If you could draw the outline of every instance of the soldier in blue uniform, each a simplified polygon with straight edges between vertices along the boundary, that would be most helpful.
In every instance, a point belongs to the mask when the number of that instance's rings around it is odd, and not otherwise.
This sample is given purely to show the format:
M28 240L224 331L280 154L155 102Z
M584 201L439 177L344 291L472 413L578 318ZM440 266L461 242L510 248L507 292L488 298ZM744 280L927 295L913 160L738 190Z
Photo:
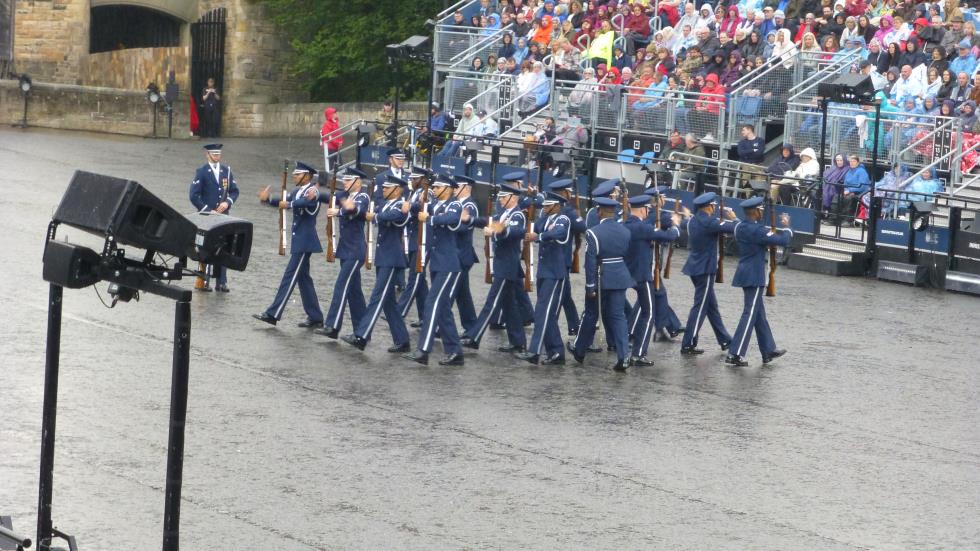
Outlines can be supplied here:
M631 239L626 259L631 276L637 284L633 287L637 294L637 303L633 310L638 313L638 324L633 336L632 353L629 362L631 366L641 367L652 366L653 362L646 358L647 350L655 328L655 318L654 259L653 248L664 242L671 242L679 237L680 215L675 212L671 227L665 230L658 230L648 220L649 197L644 194L629 199L631 213L624 225L630 231Z
M473 243L473 227L486 227L485 219L479 218L479 207L471 197L472 187L476 182L471 178L461 175L455 177L458 186L455 196L461 207L467 214L468 222L461 225L460 229L456 232L461 268L461 273L455 300L459 314L460 324L464 329L475 323L477 316L470 286L469 276L472 266L479 262Z
M340 270L334 286L332 300L322 328L314 332L336 340L342 324L344 311L349 304L352 325L356 328L365 314L366 306L361 286L360 269L364 263L366 254L365 226L366 216L369 210L370 196L362 190L362 180L367 174L354 168L349 168L343 176L343 195L338 191L338 209L327 209L327 216L336 216L340 218L340 232L335 256L340 262Z
M219 214L228 214L231 207L238 198L239 190L230 166L221 163L222 144L208 144L203 147L206 152L207 163L197 169L189 190L189 197L191 202L199 212L213 212ZM208 271L214 270L216 279L215 291L229 293L227 283L227 269L222 266L215 267L207 266ZM211 289L207 284L202 290L210 293Z
M434 175L428 170L418 167L413 167L410 177L412 188L409 200L411 204L410 219L403 231L404 247L407 258L407 283L397 302L398 311L403 318L407 316L413 302L417 305L418 321L410 323L413 328L421 327L421 323L425 301L428 293L428 285L425 270L416 272L418 249L418 225L417 216L422 207L421 197L423 180L428 183L434 181Z
M528 214L532 204L539 212L543 203L543 195L533 188L529 179L529 174L519 171L515 171L504 176L505 181L521 191L518 203L518 209ZM532 324L534 319L534 307L525 288L521 285L515 289L515 296L521 317L525 326ZM503 325L503 317L497 320ZM499 315L503 316L503 310ZM524 184L527 178L526 187Z
M370 339L376 323L383 311L392 336L393 346L387 350L391 353L405 353L409 351L409 334L402 318L397 311L394 287L394 275L396 270L406 268L407 263L403 248L402 232L409 219L411 205L408 200L403 198L403 193L407 188L407 182L389 173L382 185L382 198L380 206L375 214L368 213L368 221L376 221L378 228L378 236L376 260L376 282L365 314L355 326L352 334L341 337L345 342L363 350Z
M570 220L573 239L569 240L565 247L567 270L566 282L570 282L571 270L576 241L580 239L587 228L584 219L572 203L571 187L576 184L570 179L555 180L549 185L549 189L564 199L560 212ZM564 312L569 337L577 334L578 326L580 321L576 305L571 295L571 285L565 284L561 300L561 308Z
M386 154L389 166L384 170L377 173L374 178L374 198L375 202L380 204L384 201L383 194L383 189L388 176L394 176L402 180L409 181L409 173L404 167L406 158L404 152L398 148L391 148L386 151ZM404 269L396 269L393 278L395 290L399 292L404 289L406 276Z
M783 214L781 218L782 229L772 228L761 224L763 197L753 197L741 203L746 219L735 227L734 237L738 244L739 262L731 285L743 288L744 304L742 315L733 337L730 352L725 363L736 366L744 366L748 364L745 360L751 333L754 328L764 364L767 364L786 353L784 349L777 349L766 315L763 300L766 283L766 255L768 246L789 246L793 233L788 227L790 222L788 215Z
M525 241L539 243L537 273L537 302L534 315L534 328L528 351L517 356L533 364L558 365L564 364L564 347L557 321L564 289L568 286L568 268L566 258L566 247L572 240L572 220L562 211L566 198L550 191L544 198L542 216L535 221L533 231L525 235ZM541 351L546 351L545 359L540 361Z
M299 326L304 328L315 327L323 323L323 316L318 300L314 284L310 274L310 259L312 254L323 252L317 233L316 222L320 207L318 186L315 181L316 171L311 166L298 161L293 172L294 189L282 198L270 195L270 190L268 186L258 193L260 201L282 209L292 209L293 217L290 250L290 258L273 302L263 313L252 315L258 320L274 325L281 319L285 307L294 288L298 285L304 309L307 317Z
M433 342L437 335L441 338L446 356L439 365L463 365L464 361L459 337L452 312L452 304L460 277L460 265L458 243L455 233L465 224L469 223L468 215L452 197L456 184L452 177L441 173L432 184L433 200L428 202L427 208L418 214L418 219L426 225L430 242L430 256L427 262L431 273L432 283L431 292L427 295L417 349L413 352L402 357L426 365Z
M621 195L619 187L620 181L617 179L610 179L602 182L594 188L591 195L593 199L602 197L612 199L617 201L616 214L617 216L621 215L621 206L618 202ZM587 229L596 226L599 222L599 218L598 205L595 205L587 211L585 218L585 224Z
M518 206L521 190L508 184L502 184L497 194L498 202L502 210L493 218L484 230L486 235L491 236L494 253L492 271L492 282L484 305L475 323L467 329L462 342L464 347L477 349L490 320L496 319L498 311L502 309L509 342L509 346L498 348L503 352L523 352L526 348L526 336L523 329L524 325L516 297L518 288L523 289L523 279L525 275L521 263L521 256L526 230L526 216Z
M727 350L731 341L731 337L725 327L720 314L713 286L718 267L718 233L731 234L734 230L737 220L733 211L727 208L723 214L727 220L720 220L715 214L714 200L718 197L714 192L707 192L695 198L694 205L697 209L696 214L686 222L690 251L682 272L690 277L695 287L694 303L690 312L681 349L682 355L694 355L704 353L702 349L697 348L699 331L706 317L710 322L722 351Z
M597 225L586 231L586 253L585 262L587 298L597 300L605 331L613 341L618 359L611 369L622 371L627 368L626 360L629 350L627 319L625 312L625 291L635 285L624 258L628 251L631 239L630 231L616 219L617 202L609 198L595 198L595 202L599 208L597 213L600 221ZM587 319L591 314L587 310L573 351L575 360L582 363L587 347L591 344L597 327L595 323Z

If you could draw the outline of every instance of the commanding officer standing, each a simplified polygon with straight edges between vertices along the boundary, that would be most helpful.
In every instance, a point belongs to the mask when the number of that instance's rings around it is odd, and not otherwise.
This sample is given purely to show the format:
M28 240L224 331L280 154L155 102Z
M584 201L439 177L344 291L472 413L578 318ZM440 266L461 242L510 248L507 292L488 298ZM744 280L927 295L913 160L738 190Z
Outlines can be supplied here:
M322 328L314 332L336 340L340 329L345 308L349 303L352 326L357 326L365 312L366 306L361 286L360 269L364 262L366 253L365 223L370 201L368 194L362 191L362 180L367 174L354 168L348 168L342 178L344 188L342 197L338 196L339 208L327 209L327 215L340 217L340 229L336 255L341 264L339 274L334 285L332 301ZM321 201L326 200L321 195Z
M397 311L394 287L394 275L397 270L406 268L406 258L403 251L402 236L403 229L408 222L411 205L408 200L402 198L407 182L393 175L388 175L382 186L382 202L377 214L367 213L367 221L377 220L378 236L376 260L376 282L365 314L355 326L352 334L345 336L341 339L363 351L370 338L375 325L383 310L389 327L394 345L387 351L391 353L405 353L409 351L409 335L402 318Z
M496 319L498 309L502 309L509 342L509 346L498 348L502 352L523 352L526 348L526 336L523 329L523 321L516 297L518 286L523 290L522 282L525 275L521 265L521 254L526 227L526 216L518 207L521 190L508 184L502 184L497 196L501 211L495 215L484 230L485 234L491 236L493 249L492 282L484 305L475 323L467 329L462 341L464 347L478 350L480 341L491 319Z
M767 319L763 302L764 289L766 285L766 274L765 270L766 250L768 246L789 246L793 233L788 227L791 219L785 213L781 217L782 230L761 225L763 197L754 197L740 203L747 219L735 227L734 237L738 243L739 262L731 285L743 288L744 298L744 305L741 318L733 337L731 350L726 359L726 363L737 366L744 366L748 364L744 359L747 352L750 334L754 328L762 356L764 365L785 354L785 350L777 348Z
M569 240L565 247L567 271L566 282L572 281L570 277L576 238L577 240L587 229L585 221L578 211L575 205L570 204L572 200L571 187L575 185L572 179L555 180L549 185L549 189L563 198L561 213L570 220L573 239ZM571 285L565 284L561 300L561 307L564 312L569 336L572 336L577 333L578 327L580 321L576 305L571 295Z
M293 214L292 231L292 241L290 245L290 258L273 302L263 313L252 315L258 320L274 325L281 319L284 309L295 286L299 285L302 302L307 318L298 326L305 328L320 326L323 322L323 316L318 300L314 284L310 274L310 259L312 254L323 252L317 233L316 219L320 209L319 192L318 186L314 181L317 171L305 163L297 162L293 172L294 190L282 198L271 196L269 185L257 194L261 202L276 206L280 209L292 209Z
M470 288L469 275L472 266L479 262L473 243L473 227L485 227L485 220L481 222L479 215L479 207L471 197L472 187L475 183L474 179L464 176L454 176L458 186L455 196L461 207L467 215L468 222L462 224L456 233L461 267L461 273L455 300L459 312L460 324L464 329L475 323L477 316Z
M568 283L567 278L566 245L571 241L572 229L572 222L563 211L564 197L550 191L544 198L542 216L535 221L533 231L525 235L525 241L540 243L538 254L537 289L537 302L534 314L534 328L528 351L518 355L522 359L536 365L544 348L547 352L546 358L541 363L548 365L564 365L564 347L557 321L564 290Z
M204 146L207 163L197 169L189 191L189 197L191 202L199 212L213 212L219 214L227 214L239 195L239 190L230 166L221 163L222 144L209 144ZM227 283L227 271L225 267L218 265L215 276L217 280L215 290L219 292L230 292ZM206 285L200 290L210 292L211 288ZM210 272L213 268L209 265L206 269Z
M459 202L452 200L455 181L448 175L440 174L431 185L434 198L418 215L418 220L426 225L431 243L428 263L432 279L432 288L426 299L421 330L416 351L403 357L422 364L427 364L433 341L437 333L441 337L446 355L439 365L463 365L464 361L459 338L452 311L452 303L460 275L460 265L457 239L454 232L469 221Z
M587 250L585 260L587 298L598 300L605 332L610 335L616 349L617 361L611 368L617 371L624 371L627 367L626 360L629 349L627 319L625 312L625 291L635 285L624 259L630 244L630 231L617 220L616 213L618 202L608 198L596 198L600 223L585 232ZM582 363L587 346L591 345L596 329L596 323L586 319L590 314L587 310L573 353L577 362Z
M653 248L658 246L662 242L671 242L679 237L680 215L675 212L671 227L666 230L657 230L648 220L649 197L644 194L629 199L631 213L624 225L629 230L631 238L626 260L631 276L636 284L634 288L637 294L637 302L634 312L639 311L637 329L633 336L633 345L629 365L640 367L652 366L653 362L646 358L648 347L654 331L656 315L654 281L653 273L654 269Z
M726 220L722 221L716 216L714 202L717 196L714 192L707 192L695 198L694 205L697 209L695 216L688 220L687 225L690 252L682 272L690 277L695 287L694 303L690 312L681 349L682 355L695 355L704 353L702 349L697 348L699 331L706 317L710 322L722 350L727 350L731 341L731 337L725 327L719 311L713 285L718 268L718 233L732 234L737 220L733 211L727 208L723 214Z
M406 317L414 300L417 308L418 320L410 325L414 328L420 327L426 298L428 291L427 280L424 269L420 272L416 271L418 251L418 229L417 216L423 206L421 201L423 182L434 182L434 174L423 168L413 167L410 177L412 188L411 196L409 200L411 204L410 219L403 231L404 247L408 263L407 271L408 275L407 286L398 299L398 311L402 317Z

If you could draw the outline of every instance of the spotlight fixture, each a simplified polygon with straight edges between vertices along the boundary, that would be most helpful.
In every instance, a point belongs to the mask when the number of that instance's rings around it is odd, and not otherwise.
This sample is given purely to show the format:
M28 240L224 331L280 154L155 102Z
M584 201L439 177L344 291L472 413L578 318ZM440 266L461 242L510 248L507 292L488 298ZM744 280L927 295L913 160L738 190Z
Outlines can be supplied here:
M917 201L911 203L910 214L910 224L912 229L917 232L925 231L929 226L931 215L935 208L933 203L922 201Z
M23 94L30 94L32 87L32 80L29 75L23 74L19 76L19 87Z
M153 137L157 138L157 112L159 104L163 98L158 87L155 82L151 82L146 89L146 95L147 101L152 105L153 131Z

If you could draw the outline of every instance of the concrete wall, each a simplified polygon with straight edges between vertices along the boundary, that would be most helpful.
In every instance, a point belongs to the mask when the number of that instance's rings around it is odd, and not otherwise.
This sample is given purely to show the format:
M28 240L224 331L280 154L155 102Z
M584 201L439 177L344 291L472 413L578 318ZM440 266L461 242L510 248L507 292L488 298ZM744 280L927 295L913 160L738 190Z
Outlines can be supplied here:
M144 90L149 83L154 82L164 91L170 69L174 69L177 83L182 91L187 91L189 80L189 48L185 46L167 48L151 48L129 49L83 55L80 59L80 73L79 84L86 86L104 87L138 91Z
M144 92L110 88L35 82L29 102L28 124L33 126L134 135L150 135L152 131L152 112ZM231 137L273 137L278 136L317 137L323 120L323 111L329 104L338 109L341 125L358 119L373 120L381 107L380 103L325 104L317 103L283 104L255 104L237 103L226 107L223 135ZM16 81L0 81L0 124L16 124L22 119L23 99ZM173 138L189 138L188 99L183 89L182 96L175 105ZM400 117L421 119L424 103L402 103ZM158 136L166 135L166 116L161 107L158 112Z

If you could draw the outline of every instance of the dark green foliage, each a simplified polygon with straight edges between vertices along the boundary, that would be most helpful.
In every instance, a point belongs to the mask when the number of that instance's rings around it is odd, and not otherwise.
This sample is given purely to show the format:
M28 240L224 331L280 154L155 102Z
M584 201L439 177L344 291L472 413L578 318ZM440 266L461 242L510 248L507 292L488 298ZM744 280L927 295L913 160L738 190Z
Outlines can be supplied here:
M360 0L261 0L283 32L287 34L294 52L290 65L293 71L305 79L313 101L380 101L394 97L394 69L386 63L385 44L400 42L413 35L428 35L423 22L439 13L443 6L442 0L381 0L373 3ZM426 64L417 62L403 63L402 100L425 98L429 78Z

